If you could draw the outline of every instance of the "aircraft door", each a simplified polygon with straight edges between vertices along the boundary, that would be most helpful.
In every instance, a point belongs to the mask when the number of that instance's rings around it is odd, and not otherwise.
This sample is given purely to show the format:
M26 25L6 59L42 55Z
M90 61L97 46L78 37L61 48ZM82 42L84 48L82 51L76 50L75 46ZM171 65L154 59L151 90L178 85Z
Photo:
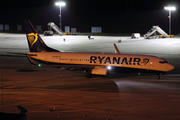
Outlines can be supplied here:
M150 59L149 64L150 64L150 68L153 68L154 64L154 63L153 59Z

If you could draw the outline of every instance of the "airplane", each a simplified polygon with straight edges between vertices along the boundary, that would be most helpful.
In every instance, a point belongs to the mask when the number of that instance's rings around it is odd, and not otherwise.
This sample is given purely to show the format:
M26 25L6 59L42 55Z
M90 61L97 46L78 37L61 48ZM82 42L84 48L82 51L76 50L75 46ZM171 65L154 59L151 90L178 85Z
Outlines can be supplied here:
M47 65L58 66L77 67L81 68L85 70L86 76L87 78L91 78L93 74L94 75L101 75L108 76L112 72L110 71L121 72L130 72L128 71L140 73L145 72L153 73L157 74L156 79L160 79L160 75L164 74L165 73L174 69L174 66L164 59L159 57L147 55L122 54L119 51L116 45L117 44L114 44L115 52L115 54L95 53L80 53L62 52L54 49L47 46L43 40L37 32L33 26L30 21L25 21L26 33L26 35L29 47L30 52L26 54L29 61L32 65L38 65L32 60L34 60L39 63L42 63Z

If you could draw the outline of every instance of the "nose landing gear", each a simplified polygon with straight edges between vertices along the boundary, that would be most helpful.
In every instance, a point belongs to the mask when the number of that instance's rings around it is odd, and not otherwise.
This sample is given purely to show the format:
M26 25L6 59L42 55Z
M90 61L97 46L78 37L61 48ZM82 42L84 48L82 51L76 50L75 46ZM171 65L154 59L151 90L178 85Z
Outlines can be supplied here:
M156 79L160 79L160 75L162 75L162 73L158 73L156 77Z
M157 74L156 79L160 79L160 75L158 75Z

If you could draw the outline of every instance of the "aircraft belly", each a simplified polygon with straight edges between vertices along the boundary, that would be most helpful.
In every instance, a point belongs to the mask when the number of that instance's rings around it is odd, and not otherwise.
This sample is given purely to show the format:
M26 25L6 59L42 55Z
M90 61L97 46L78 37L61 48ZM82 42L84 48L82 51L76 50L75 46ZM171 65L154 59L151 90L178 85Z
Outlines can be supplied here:
M114 70L113 71L120 73L130 73L135 72L140 73L138 72L143 73L149 73L147 72L154 73L164 72L160 70L148 69L146 69L142 68L144 69L138 68L134 68L120 67L116 67L112 69Z

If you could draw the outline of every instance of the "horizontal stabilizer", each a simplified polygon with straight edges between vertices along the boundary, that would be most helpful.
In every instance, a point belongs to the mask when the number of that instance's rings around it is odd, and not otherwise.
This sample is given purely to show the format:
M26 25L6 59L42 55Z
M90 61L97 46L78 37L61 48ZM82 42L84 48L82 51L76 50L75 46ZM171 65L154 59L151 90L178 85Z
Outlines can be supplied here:
M30 54L22 53L8 52L5 52L11 54L22 55L27 56L28 60L29 60L30 64L35 66L36 65L34 61L29 57L32 56L36 56L34 54Z
M5 53L11 54L24 55L28 55L25 53L20 53L10 52L6 52Z
M34 61L27 55L27 57L31 65L35 66L36 65Z

